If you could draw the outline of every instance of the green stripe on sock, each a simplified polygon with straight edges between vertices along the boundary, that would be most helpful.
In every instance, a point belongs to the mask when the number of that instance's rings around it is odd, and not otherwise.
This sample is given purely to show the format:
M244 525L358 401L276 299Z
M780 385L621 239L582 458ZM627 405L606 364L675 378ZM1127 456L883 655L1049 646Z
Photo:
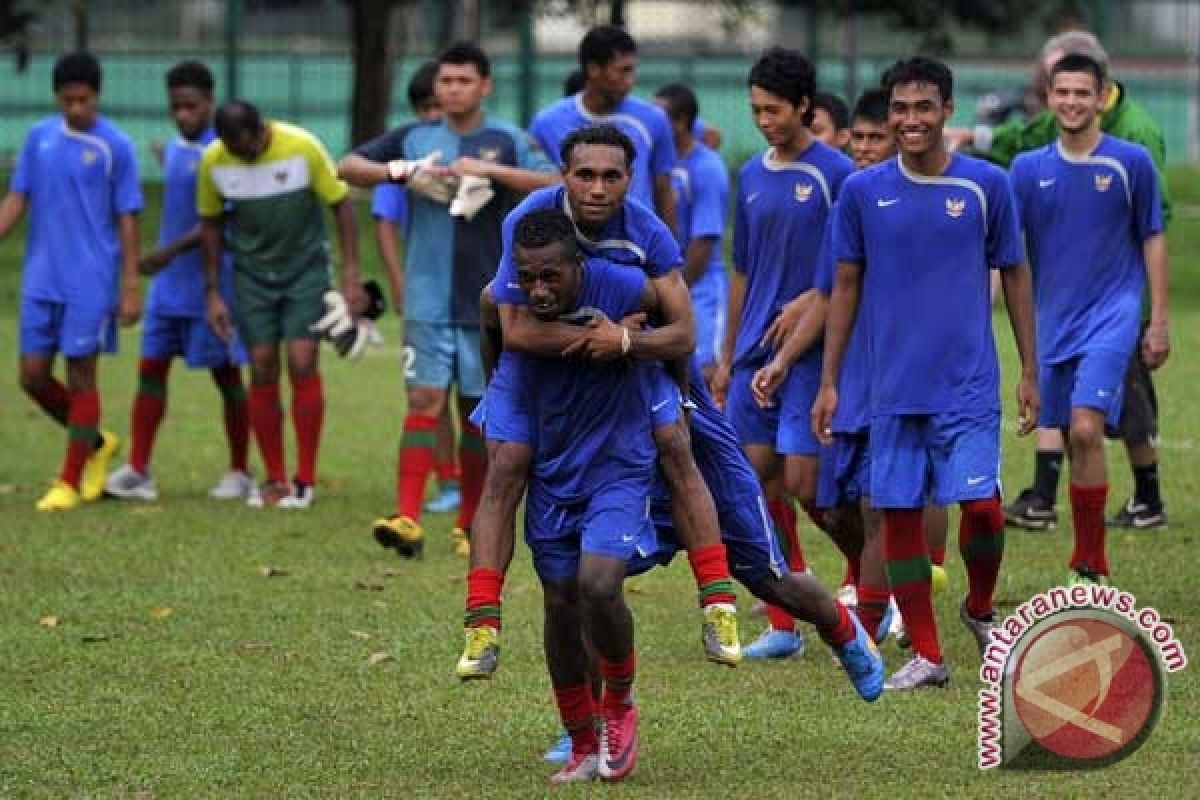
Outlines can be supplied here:
M722 579L700 586L698 592L702 606L706 599L716 594L733 594L734 588L732 580L728 579Z
M425 449L433 449L435 444L435 433L431 431L404 430L402 437L401 444L402 448Z
M464 429L460 434L459 449L463 451L480 454L485 453L485 446L483 438L479 435L473 432Z
M218 387L223 399L226 404L243 404L246 400L246 390L244 385L240 382L235 384L228 384L218 383Z
M906 585L931 582L932 565L928 557L917 557L912 559L900 560L888 560L886 564L886 572L893 591Z
M1004 534L1002 532L995 536L974 536L960 548L964 561L970 561L980 558L989 558L1003 555L1004 547Z
M467 610L464 615L464 623L465 627L474 627L478 626L479 622L484 620L491 621L495 621L498 625L501 620L501 606L493 606L489 605Z
M139 375L138 390L140 393L159 398L165 397L166 393L166 382L164 378L159 376L143 375Z
M98 428L94 425L83 425L69 424L67 427L69 439L73 441L84 441L90 444L98 441Z

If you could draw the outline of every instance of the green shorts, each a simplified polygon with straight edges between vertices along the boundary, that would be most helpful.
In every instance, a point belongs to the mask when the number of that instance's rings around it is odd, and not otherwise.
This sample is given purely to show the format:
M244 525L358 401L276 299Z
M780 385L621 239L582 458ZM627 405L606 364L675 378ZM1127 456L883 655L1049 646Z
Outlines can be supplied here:
M330 289L331 278L329 266L320 267L315 265L286 280L267 280L240 270L234 270L233 293L234 306L233 314L240 336L247 347L277 344L281 341L320 338L309 329L324 315L323 294Z

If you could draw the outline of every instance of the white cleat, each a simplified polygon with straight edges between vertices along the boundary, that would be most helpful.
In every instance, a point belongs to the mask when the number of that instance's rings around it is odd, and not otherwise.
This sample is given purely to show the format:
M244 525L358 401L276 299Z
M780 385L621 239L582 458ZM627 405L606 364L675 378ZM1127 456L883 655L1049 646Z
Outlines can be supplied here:
M106 480L104 489L105 493L115 498L127 500L156 501L158 497L157 487L152 477L147 474L143 474L134 469L131 465L126 464L111 474Z
M211 498L221 500L243 500L248 498L256 488L253 477L244 471L231 470L223 475L209 493Z
M308 510L315 501L315 488L297 481L293 481L292 493L279 500L277 505L278 509L297 510Z

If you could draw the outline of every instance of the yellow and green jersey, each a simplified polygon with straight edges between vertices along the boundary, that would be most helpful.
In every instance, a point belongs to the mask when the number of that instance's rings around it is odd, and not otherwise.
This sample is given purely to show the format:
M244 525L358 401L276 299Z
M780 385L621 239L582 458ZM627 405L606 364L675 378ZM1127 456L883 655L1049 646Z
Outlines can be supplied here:
M322 206L335 204L347 196L348 186L337 177L333 162L317 138L305 130L283 122L269 121L270 140L264 152L252 163L233 155L218 138L204 152L197 178L197 208L201 217L215 217L228 213L229 225L227 240L233 252L235 269L267 281L287 281L309 268L328 269L330 258Z

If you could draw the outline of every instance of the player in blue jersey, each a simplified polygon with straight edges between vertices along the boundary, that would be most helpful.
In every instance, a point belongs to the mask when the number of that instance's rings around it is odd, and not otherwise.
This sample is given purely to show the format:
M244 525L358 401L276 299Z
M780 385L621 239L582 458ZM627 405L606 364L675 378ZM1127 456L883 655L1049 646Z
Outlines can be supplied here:
M205 146L217 137L212 126L214 79L208 67L198 61L184 61L171 68L165 76L169 107L179 135L167 144L163 154L164 196L158 248L141 259L141 272L154 276L147 300L138 373L138 390L133 401L130 462L107 477L105 493L121 499L154 500L158 497L157 485L148 468L154 441L166 408L167 378L173 357L183 357L189 368L208 369L223 400L223 416L230 457L230 469L209 492L216 499L244 499L254 485L247 463L249 433L245 393L240 368L246 358L239 342L225 343L210 328L205 318L204 274L199 250L200 222L196 209L196 169ZM230 303L231 261L227 257L223 265L222 288Z
M28 210L29 220L21 287L19 380L22 388L49 417L68 430L66 453L60 474L37 504L38 511L65 511L101 497L110 462L119 445L116 435L99 429L100 405L96 379L98 354L116 352L116 321L131 326L140 317L141 303L138 281L138 213L143 205L133 144L127 135L97 112L102 77L99 62L87 52L61 56L52 72L53 89L61 112L38 123L27 133L8 192L0 206L0 240L9 234ZM66 362L66 384L53 377L54 359L60 353Z
M920 511L929 496L937 503L959 502L962 513L959 542L968 575L968 593L960 614L983 652L993 625L993 598L1003 550L1003 515L999 502L1000 379L991 320L989 271L999 269L1023 371L1016 393L1022 436L1034 428L1038 406L1030 274L1025 262L1012 192L1006 174L988 163L947 151L942 131L953 110L951 70L936 60L919 57L896 63L883 77L889 100L889 122L899 146L900 156L851 176L843 186L833 229L833 250L838 263L825 334L825 350L820 393L812 411L813 429L825 444L831 443L843 359L859 305L869 332L870 492L873 504L884 512L884 543L890 584L913 643L914 657L890 678L887 687L898 691L947 684L950 675L943 661L931 600L931 568Z
M502 343L490 345L500 358L490 380L484 406L489 468L476 526L467 583L466 647L456 669L461 678L490 678L497 661L484 655L498 650L503 579L512 555L516 511L525 488L534 439L532 419L520 396L519 363L530 355L557 355L580 342L588 358L616 356L575 327L541 322L529 313L528 300L517 279L507 243L490 291L498 310L491 311ZM663 311L663 326L652 331L638 331L625 349L647 360L685 366L695 341L692 311L686 285L678 269L682 260L674 237L652 210L626 197L635 144L612 125L599 125L576 130L563 142L564 187L533 192L505 221L505 243L509 242L515 220L530 211L552 207L567 211L577 228L577 236L584 251L646 273L655 284ZM659 457L671 488L679 527L697 583L704 617L702 632L707 658L718 663L734 665L742 658L737 633L735 599L711 497L694 462L680 418L680 387L658 363L644 367ZM681 353L664 350L658 343L685 334L688 345Z
M683 275L689 285L696 324L696 348L694 357L706 382L711 380L720 346L723 341L727 303L727 282L722 253L722 242L725 230L729 190L728 172L722 159L697 139L693 132L699 111L695 93L683 84L672 84L658 89L655 98L670 120L678 161L673 173L676 207L677 239L684 254Z
M1151 318L1141 349L1149 369L1160 367L1168 357L1167 257L1158 181L1153 161L1145 148L1101 132L1100 119L1109 82L1103 65L1086 54L1065 55L1050 70L1048 99L1060 131L1055 143L1017 156L1011 172L1034 275L1042 407L1038 426L1064 430L1070 457L1070 494L1075 546L1070 559L1070 580L1107 583L1110 570L1105 549L1104 509L1108 490L1103 437L1106 424L1115 425L1120 417L1125 369L1138 344L1142 295L1149 276Z
M809 130L816 79L815 69L799 52L777 47L765 52L751 69L748 80L751 106L756 125L771 147L742 166L738 181L727 330L714 380L714 393L725 405L748 456L760 476L778 532L787 539L790 566L799 572L805 569L791 502L785 495L792 495L820 525L820 514L814 506L818 445L805 421L818 385L820 349L813 347L791 367L778 404L763 409L753 398L752 377L771 357L771 329L786 306L811 291L828 214L845 177L854 169L847 156L815 139ZM798 653L803 644L788 613L768 607L769 628L746 651L747 657L785 657Z
M373 534L383 546L411 549L424 540L420 522L427 480L434 467L434 435L452 383L458 389L461 422L460 457L463 486L455 537L457 550L464 556L484 477L484 447L478 428L468 420L484 389L484 375L479 359L479 297L501 256L501 221L523 193L559 181L554 169L518 127L486 116L481 105L492 89L490 59L477 45L460 41L440 54L434 92L444 116L441 122L402 127L365 144L341 160L340 173L355 185L376 185L389 180L404 181L409 188L410 218L406 231L405 344L413 375L407 382L407 409L397 468L396 514L375 520ZM496 196L469 214L420 191L425 172L437 177L485 179L494 185Z
M809 129L814 137L837 150L848 152L851 136L851 115L845 101L837 95L829 92L818 91L813 98L813 116Z
M579 44L579 61L584 74L583 89L538 112L531 123L530 131L547 154L556 158L567 135L578 128L601 123L611 124L627 135L635 143L636 155L632 168L631 196L642 204L655 209L670 229L675 229L674 195L671 183L671 170L676 166L676 154L670 126L662 110L653 104L631 95L638 62L637 47L634 40L623 28L603 24L590 30Z

